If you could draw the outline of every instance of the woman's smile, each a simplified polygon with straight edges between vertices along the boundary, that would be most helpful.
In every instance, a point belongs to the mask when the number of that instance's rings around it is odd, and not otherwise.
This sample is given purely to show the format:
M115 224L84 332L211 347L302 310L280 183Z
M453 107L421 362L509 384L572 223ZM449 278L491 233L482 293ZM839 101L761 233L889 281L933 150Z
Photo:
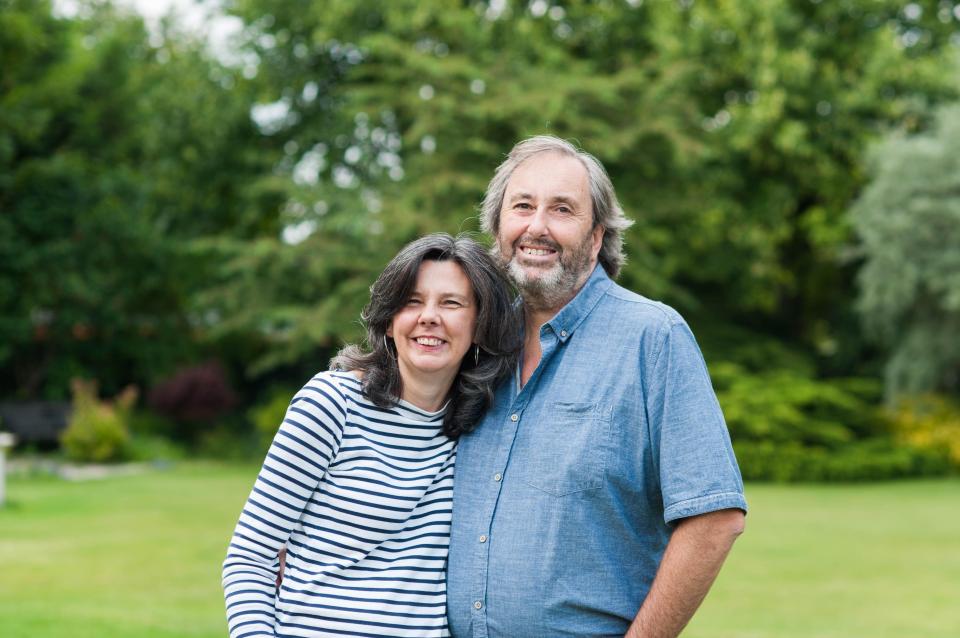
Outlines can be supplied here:
M426 260L420 266L414 289L406 303L395 315L387 332L394 340L402 379L407 380L447 377L452 381L459 369L463 358L473 343L476 323L476 306L470 282L460 265L453 261Z

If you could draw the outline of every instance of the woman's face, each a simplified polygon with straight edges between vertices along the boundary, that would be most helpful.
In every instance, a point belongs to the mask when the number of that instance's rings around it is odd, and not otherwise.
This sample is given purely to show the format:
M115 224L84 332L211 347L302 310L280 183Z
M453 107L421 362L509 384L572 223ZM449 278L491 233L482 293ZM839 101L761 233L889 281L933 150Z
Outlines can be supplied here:
M461 267L455 261L437 261L427 260L421 264L414 289L406 304L393 318L386 334L395 340L400 373L405 381L412 379L448 381L452 382L463 358L472 345L476 326L477 309L470 282Z

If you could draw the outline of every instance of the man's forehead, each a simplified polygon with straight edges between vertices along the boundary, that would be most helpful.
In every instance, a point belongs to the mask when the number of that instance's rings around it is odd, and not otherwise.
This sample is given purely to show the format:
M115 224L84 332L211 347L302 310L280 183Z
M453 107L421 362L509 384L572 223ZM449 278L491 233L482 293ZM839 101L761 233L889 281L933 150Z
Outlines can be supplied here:
M521 194L532 196L544 188L550 189L551 195L573 197L582 196L589 188L588 173L582 163L576 158L559 153L545 152L527 159L516 167L507 182L506 191L507 197L516 197Z

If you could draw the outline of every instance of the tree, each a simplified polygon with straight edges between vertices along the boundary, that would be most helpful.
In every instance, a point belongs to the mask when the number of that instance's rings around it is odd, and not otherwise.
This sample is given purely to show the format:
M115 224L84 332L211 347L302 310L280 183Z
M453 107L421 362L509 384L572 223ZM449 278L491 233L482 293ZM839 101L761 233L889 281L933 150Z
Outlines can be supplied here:
M0 378L6 391L23 398L65 395L70 376L94 376L109 393L131 382L146 383L195 355L195 334L205 324L190 305L195 291L204 281L210 259L192 243L199 237L224 231L247 237L261 233L256 179L270 170L272 157L257 146L260 136L249 118L249 107L239 75L205 56L202 44L170 30L160 43L152 43L141 19L106 2L82 2L76 18L53 17L49 1L2 0L0 15L0 56L4 61L0 84L0 354Z
M577 140L606 164L629 213L638 220L626 239L631 260L623 274L624 284L713 320L745 324L819 352L823 370L848 372L862 363L862 339L848 299L853 295L853 269L839 257L850 236L844 213L862 181L862 154L868 143L888 127L922 127L926 106L956 94L947 69L951 26L938 14L904 10L902 2L864 0L824 3L795 0L745 0L738 2L415 2L236 0L231 9L248 25L246 50L260 60L258 79L263 97L282 115L272 121L271 135L285 141L288 157L278 168L294 182L287 208L308 232L301 250L341 254L335 246L349 244L378 268L401 243L427 231L476 230L475 207L494 168L517 139L544 131ZM339 308L358 309L366 293L358 282L371 274L353 263L330 268L351 286L311 290ZM288 295L289 334L302 335L343 322Z
M858 308L867 328L891 348L886 370L887 394L892 399L902 394L929 391L960 392L960 204L960 105L940 108L931 127L915 135L893 134L871 151L871 180L850 211L863 259L859 277L860 290Z

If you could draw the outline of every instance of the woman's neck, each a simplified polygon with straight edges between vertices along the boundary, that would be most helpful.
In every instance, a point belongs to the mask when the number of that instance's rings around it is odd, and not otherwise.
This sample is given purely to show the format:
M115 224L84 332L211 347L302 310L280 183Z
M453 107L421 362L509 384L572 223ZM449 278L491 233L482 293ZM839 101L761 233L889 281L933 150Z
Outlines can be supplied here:
M447 375L434 377L429 375L405 373L401 367L402 390L401 399L423 410L430 412L436 412L445 404L450 389L453 383L454 377Z

